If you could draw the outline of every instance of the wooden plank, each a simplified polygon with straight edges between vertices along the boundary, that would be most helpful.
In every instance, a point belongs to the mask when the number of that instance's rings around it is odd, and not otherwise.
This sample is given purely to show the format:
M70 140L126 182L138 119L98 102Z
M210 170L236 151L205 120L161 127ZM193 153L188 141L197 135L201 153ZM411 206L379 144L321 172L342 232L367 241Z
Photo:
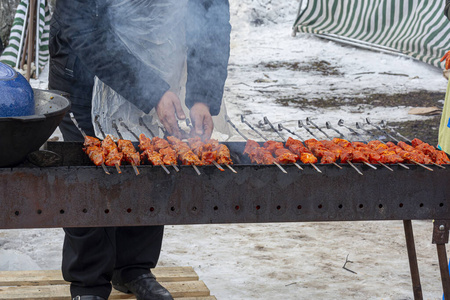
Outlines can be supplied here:
M63 285L31 286L0 287L0 299L5 300L44 300L42 299L51 300L67 300L70 295L69 284ZM161 282L162 285L168 289L174 298L179 298L188 297L192 298L199 297L206 297L210 295L210 291L206 286L203 281L184 281L180 282ZM113 290L109 299L136 299L133 295L119 292L113 289Z
M60 270L39 270L35 271L0 271L0 286L48 285L54 285L66 283L63 278ZM192 267L159 267L151 270L159 282L189 281L194 281L200 279Z

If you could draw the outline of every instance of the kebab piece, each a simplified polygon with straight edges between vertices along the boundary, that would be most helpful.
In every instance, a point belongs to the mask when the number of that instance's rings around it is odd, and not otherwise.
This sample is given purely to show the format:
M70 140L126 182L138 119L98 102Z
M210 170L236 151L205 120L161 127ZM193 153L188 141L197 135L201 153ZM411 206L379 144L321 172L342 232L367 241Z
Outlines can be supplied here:
M259 164L268 164L266 165L275 164L283 173L287 173L285 169L278 163L272 154L268 149L261 147L260 146L256 141L249 139L248 139L243 153L248 155L251 161L251 162Z
M162 156L162 160L164 164L170 165L178 172L180 171L179 170L177 166L177 156L176 151L172 148L167 140L162 139L158 137L154 137L152 140L152 144L154 148L154 150L159 152Z
M449 164L450 160L445 152L437 149L429 144L424 142L419 139L415 138L416 139L413 139L411 143L414 148L422 152L430 157L433 161L435 163L439 165L445 164Z
M204 165L209 165L214 164L219 170L224 171L224 169L216 162L217 156L217 152L218 151L214 150L216 146L214 142L210 143L204 143L201 139L200 137L194 137L188 139L188 143L191 149L201 160Z
M335 138L331 141L338 145L342 147L344 151L349 151L348 156L352 158L350 158L352 162L358 162L363 163L368 166L374 169L376 169L377 168L370 164L370 161L368 155L364 154L361 150L355 148L352 143L344 139L336 138ZM342 161L342 156L341 158L341 163ZM364 145L363 143L360 144Z
M202 175L201 174L197 167L202 165L202 161L199 158L190 148L187 143L183 142L179 139L173 136L167 136L168 141L176 152L179 160L181 161L183 165L191 165L197 173L198 175Z
M117 146L119 150L119 151L123 153L123 161L125 161L131 164L136 174L136 175L140 175L139 171L136 166L140 165L140 154L138 153L130 140L119 139L117 142Z
M162 167L168 175L170 172L164 165L163 159L163 155L156 151L155 150L153 145L151 139L147 138L144 134L140 134L139 137L139 148L142 152L140 156L142 160L146 159L154 165L158 165Z
M367 145L372 149L381 155L382 157L381 159L383 163L388 164L397 164L401 166L406 169L410 168L403 164L405 160L396 153L394 149L390 148L385 144L378 140L368 141Z
M414 151L412 152L405 150L401 147L398 145L396 145L392 142L387 142L386 145L391 149L396 152L399 156L407 162L411 163L416 164L430 171L434 170L424 165L424 163L427 164L431 162L431 159L421 152L413 148ZM403 145L402 143L404 143L404 145L408 146L410 146L405 143L404 142L400 142L397 144ZM410 149L412 148L406 147L404 147Z
M310 164L315 170L321 173L321 170L317 168L314 164L318 162L318 160L310 150L304 146L302 142L299 140L294 139L290 137L289 137L285 144L286 147L293 153L299 156L299 158L302 162L306 164Z
M105 161L105 157L102 147L101 149L101 144L100 140L94 137L88 136L86 136L84 140L83 146L84 146L83 150L89 157L92 162L97 166L103 165Z
M110 175L110 174L106 167L104 163L104 156L103 152L99 149L101 144L99 140L95 137L87 136L83 130L79 127L78 123L75 118L73 113L72 112L69 114L72 121L82 135L84 139L85 152L86 152L91 160L92 161L97 165L101 165L103 169L106 174Z
M102 147L106 156L106 158L105 165L110 166L115 166L119 174L121 173L120 166L123 159L123 153L119 151L118 147L117 146L111 137L110 135L106 136L102 142Z
M342 163L347 163L361 175L364 175L351 161L353 157L350 151L346 151L343 147L336 144L330 141L325 140L321 141L317 141L316 139L310 139L305 141L305 145L317 156L322 158L320 163L332 163L336 165L336 161L340 158Z
M291 163L296 165L299 169L303 169L296 163L299 159L299 156L293 153L288 149L285 148L282 142L278 142L271 140L267 140L262 146L275 156L276 162L283 164L287 164Z
M214 139L210 139L205 141L205 144L210 146L212 150L216 151L216 158L215 162L220 165L224 165L228 167L233 173L238 173L229 165L233 165L229 148L225 145L224 144L220 144L218 140Z

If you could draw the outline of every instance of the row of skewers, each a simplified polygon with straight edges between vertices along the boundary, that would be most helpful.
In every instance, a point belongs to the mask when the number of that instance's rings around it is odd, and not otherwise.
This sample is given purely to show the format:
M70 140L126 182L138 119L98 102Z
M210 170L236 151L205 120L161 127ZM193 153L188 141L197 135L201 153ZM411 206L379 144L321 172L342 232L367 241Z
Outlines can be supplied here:
M293 164L302 169L297 163L298 161L313 166L316 171L321 172L314 164L332 164L339 168L343 168L337 162L351 165L360 175L364 175L353 163L362 163L376 170L375 165L379 165L393 171L389 165L396 164L404 168L409 169L404 163L415 164L433 172L433 169L425 165L434 165L444 169L444 164L449 164L450 160L444 152L418 139L410 141L411 145L397 140L380 127L372 124L385 134L396 140L397 144L390 141L385 143L377 139L364 142L351 142L342 138L332 138L308 118L306 124L311 124L329 138L328 140L319 140L313 132L300 121L298 126L304 128L315 138L304 140L297 134L279 124L277 130L265 116L263 124L268 124L285 142L280 142L269 140L241 116L241 121L247 125L255 132L264 139L265 143L261 145L253 140L249 139L239 131L235 125L228 119L227 120L247 142L244 151L253 163L262 164L275 164L286 174L286 170L280 165L285 164ZM279 131L286 130L300 139L290 137L286 140ZM344 124L341 119L337 125L346 127L364 141L364 138L357 132ZM327 128L335 130L341 137L345 137L341 132L334 128L327 121ZM357 128L362 129L361 124L357 124ZM370 120L366 121L371 124Z
M116 143L110 135L106 135L102 141L95 137L87 136L79 127L74 117L70 116L83 135L84 139L83 149L93 163L98 166L102 166L107 174L109 173L105 166L114 166L118 173L122 173L120 167L123 162L129 163L133 168L136 174L139 175L139 171L137 167L143 162L147 162L155 166L161 166L168 175L170 172L166 166L171 166L179 173L178 164L192 166L199 176L201 174L197 166L210 165L214 165L223 172L224 170L221 165L228 167L231 171L236 172L230 165L233 164L228 147L214 139L210 139L204 142L199 137L189 138L187 143L173 136L168 136L167 139L162 139L156 136L150 138L141 133L138 138L139 139L138 152L131 141L123 139L119 131L117 130L120 137Z
M362 163L374 169L378 165L393 171L390 165L396 164L404 168L409 169L404 163L415 164L433 172L427 165L434 165L444 169L443 164L449 164L450 160L445 153L418 139L411 140L410 144L397 140L397 145L390 141L385 143L377 139L364 142L351 142L343 138L343 134L327 122L327 127L339 133L340 138L332 138L307 117L307 125L311 124L330 139L326 140L320 139L307 127L299 120L299 126L304 128L315 138L304 140L297 134L279 124L277 130L265 116L264 121L282 138L284 142L269 140L241 116L241 120L266 141L262 144L248 138L240 132L228 117L227 120L247 142L244 151L252 163L270 165L275 165L286 174L287 172L281 165L292 164L302 171L301 163L310 165L318 172L322 171L315 165L319 163L323 165L332 164L341 169L340 163L352 166L359 174L364 175L353 163ZM157 137L149 130L153 138L149 138L142 134L138 136L129 130L125 124L120 123L139 140L140 153L135 149L131 141L123 139L117 126L114 122L113 126L120 137L116 144L110 135L104 137L103 142L96 138L87 136L82 132L85 137L84 150L95 164L103 167L105 171L109 174L105 166L115 166L119 174L121 162L126 162L132 165L137 176L139 172L137 166L146 161L155 166L161 166L169 175L170 173L166 166L171 166L178 172L178 164L193 166L198 175L202 174L196 166L209 165L215 165L219 170L224 171L221 165L226 165L232 172L237 173L230 165L233 163L230 156L230 151L227 146L213 139L203 142L199 137L189 138L186 143L169 135L166 140ZM286 140L280 133L283 129L299 138L297 139L290 137ZM347 126L340 120L338 124L347 128L361 139L365 140L359 133ZM377 128L392 139L396 139L381 128ZM357 123L357 128L364 130L361 125ZM76 120L72 118L77 127Z

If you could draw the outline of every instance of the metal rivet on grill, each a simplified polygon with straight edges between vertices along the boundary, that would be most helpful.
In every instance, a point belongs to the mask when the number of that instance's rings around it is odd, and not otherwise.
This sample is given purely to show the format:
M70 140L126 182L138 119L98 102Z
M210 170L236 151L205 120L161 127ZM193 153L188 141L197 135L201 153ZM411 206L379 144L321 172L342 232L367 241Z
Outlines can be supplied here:
M440 231L444 231L445 230L445 226L444 225L440 225L439 228Z

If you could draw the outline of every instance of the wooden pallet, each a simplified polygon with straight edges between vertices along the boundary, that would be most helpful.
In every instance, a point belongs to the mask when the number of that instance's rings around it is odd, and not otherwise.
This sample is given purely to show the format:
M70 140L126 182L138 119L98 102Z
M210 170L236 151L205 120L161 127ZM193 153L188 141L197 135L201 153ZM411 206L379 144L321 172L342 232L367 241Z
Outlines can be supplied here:
M63 280L60 270L40 270L38 271L0 271L0 299L16 300L20 299L47 300L65 300L70 299L69 283ZM175 299L184 300L216 300L215 296L211 296L209 290L202 280L201 282L198 276L192 267L163 267L152 269L152 272L163 286L168 289ZM133 296L119 292L113 289L109 299L137 299Z

